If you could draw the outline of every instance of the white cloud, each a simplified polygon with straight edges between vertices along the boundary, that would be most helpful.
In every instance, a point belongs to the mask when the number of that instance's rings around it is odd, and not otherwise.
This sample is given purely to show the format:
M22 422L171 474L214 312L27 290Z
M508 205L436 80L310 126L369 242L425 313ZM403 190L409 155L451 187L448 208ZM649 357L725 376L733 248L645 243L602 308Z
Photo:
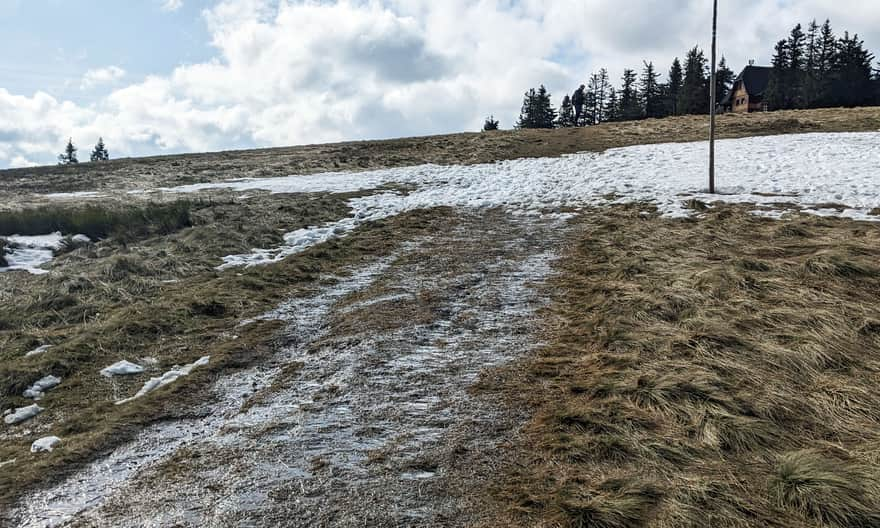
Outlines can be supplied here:
M83 90L87 90L103 84L107 84L115 82L123 78L126 74L125 70L116 66L109 66L103 68L88 70L83 76L80 87Z
M162 4L161 9L165 11L172 12L179 10L183 5L183 0L163 0Z
M443 0L308 0L222 0L203 12L217 56L210 61L177 67L173 72L119 88L90 106L80 106L39 93L27 98L0 90L0 148L0 167L16 157L52 162L69 136L80 142L94 142L100 134L116 155L281 145L478 130L485 115L493 114L509 127L518 112L523 91L544 82L557 101L600 67L607 66L616 82L624 67L640 68L643 59L652 60L661 72L693 45L706 47L711 6L700 0L647 0L625 3L602 0ZM744 0L735 6L721 4L720 48L735 70L752 58L767 64L774 42L785 35L796 22L831 17L836 30L860 30L871 50L880 48L880 5L854 0L809 0L781 5L777 0ZM125 72L111 67L89 76L91 83L117 81Z

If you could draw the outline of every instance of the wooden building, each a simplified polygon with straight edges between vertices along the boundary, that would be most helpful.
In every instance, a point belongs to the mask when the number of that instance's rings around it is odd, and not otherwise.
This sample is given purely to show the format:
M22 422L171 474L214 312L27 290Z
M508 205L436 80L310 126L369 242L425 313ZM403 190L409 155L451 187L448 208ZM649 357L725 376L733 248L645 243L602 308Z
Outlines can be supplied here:
M772 67L755 66L750 64L737 77L731 90L720 103L722 110L728 112L739 112L743 113L761 111L767 111L767 106L763 98L769 82Z

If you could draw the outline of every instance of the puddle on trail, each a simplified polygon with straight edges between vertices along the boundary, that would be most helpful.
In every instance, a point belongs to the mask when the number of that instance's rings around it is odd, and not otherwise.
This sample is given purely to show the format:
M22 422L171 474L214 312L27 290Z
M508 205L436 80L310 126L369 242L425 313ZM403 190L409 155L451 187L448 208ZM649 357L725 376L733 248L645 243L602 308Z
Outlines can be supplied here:
M460 525L475 487L490 479L497 465L470 462L491 458L524 419L518 411L467 393L482 371L518 358L538 344L533 337L535 311L545 300L532 286L548 276L562 222L512 217L500 213L489 226L484 216L475 216L456 229L405 247L399 256L385 259L313 298L292 300L265 316L289 321L285 345L271 366L239 373L217 384L220 403L192 422L174 422L149 429L136 441L60 485L31 497L18 513L25 527L73 518L75 526L367 526ZM253 394L253 384L265 389Z

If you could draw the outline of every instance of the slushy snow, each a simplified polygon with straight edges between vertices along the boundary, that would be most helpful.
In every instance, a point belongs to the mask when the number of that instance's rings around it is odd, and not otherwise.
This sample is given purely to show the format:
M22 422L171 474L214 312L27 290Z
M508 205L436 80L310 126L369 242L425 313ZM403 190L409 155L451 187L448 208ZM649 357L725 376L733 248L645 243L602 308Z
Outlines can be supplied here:
M116 405L124 404L139 398L157 389L173 382L182 377L189 375L194 368L206 365L209 363L210 356L206 356L191 364L180 367L176 367L157 378L152 378L132 397L115 402Z
M61 439L55 436L51 436L47 437L41 438L32 443L31 449L31 453L47 452L51 452L61 443Z
M9 243L7 250L11 251L5 255L9 267L0 268L0 272L18 270L23 270L33 274L44 274L49 272L40 267L54 259L54 252L62 248L64 244L64 237L59 231L48 235L32 236L15 235L4 237ZM71 237L72 241L79 243L90 243L91 239L87 235L78 234Z
M61 383L61 379L51 375L49 375L34 383L31 387L24 391L23 396L30 399L39 400L45 395L45 392Z
M4 417L4 422L8 425L16 424L32 418L42 412L44 409L36 404L20 408L19 408Z
M105 368L100 371L101 375L109 378L115 376L133 375L142 373L145 369L138 365L125 360L123 360Z
M686 217L693 213L683 203L690 199L759 204L787 203L809 214L830 214L863 220L880 220L869 212L880 204L880 132L771 136L719 141L716 170L720 194L706 194L708 155L706 142L645 145L614 149L601 153L584 153L554 158L522 159L470 166L447 166L425 165L355 173L341 172L279 178L250 179L184 186L164 190L185 193L207 189L226 188L238 191L264 190L275 193L322 192L348 192L371 189L393 182L416 187L408 195L386 192L350 200L353 216L319 227L294 231L285 235L282 247L254 250L251 254L226 256L221 268L275 262L336 235L342 235L364 222L386 218L409 210L442 206L483 208L500 206L515 214L540 215L570 208L619 203L650 202L666 217ZM816 210L815 204L840 203L844 210ZM760 214L771 216L779 215L771 209Z

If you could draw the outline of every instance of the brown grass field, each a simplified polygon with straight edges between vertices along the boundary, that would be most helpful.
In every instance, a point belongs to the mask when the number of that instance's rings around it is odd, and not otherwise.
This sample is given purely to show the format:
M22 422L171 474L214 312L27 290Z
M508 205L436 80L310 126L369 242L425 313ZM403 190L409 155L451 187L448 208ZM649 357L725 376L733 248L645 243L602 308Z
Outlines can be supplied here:
M553 300L543 320L546 343L538 354L511 368L504 386L512 400L532 407L535 412L518 447L520 455L494 493L506 512L497 525L622 528L639 526L666 527L814 526L865 527L880 525L880 308L880 225L804 216L782 222L756 218L741 207L724 206L690 222L640 216L638 206L598 210L580 218L577 237L560 262L557 276L548 286Z
M501 451L509 459L497 462L496 482L472 490L486 526L587 527L880 527L880 224L800 215L778 221L752 216L747 205L710 207L687 221L640 214L648 205L593 209L575 218L550 282L542 286L551 302L534 323L542 342L539 352L486 375L472 393L501 395L510 407L530 418ZM12 470L0 469L0 512L30 490L69 474L138 433L148 423L187 415L187 404L201 400L218 376L258 363L278 341L278 324L269 322L236 328L238 322L325 286L326 277L391 252L403 242L455 226L457 213L446 209L421 210L360 227L347 237L320 244L273 266L217 271L219 257L279 243L282 232L346 217L348 194L257 195L245 200L223 191L198 197L188 205L189 222L130 231L121 227L108 238L58 256L49 275L0 273L0 410L27 405L21 390L48 373L65 380L40 403L49 409L28 425L32 430L0 428L0 462L18 459ZM125 190L244 177L263 177L333 170L357 170L424 163L475 163L522 157L557 155L645 143L703 140L708 130L704 117L684 117L551 131L517 131L124 160L102 164L0 171L0 208L11 223L24 209L46 205L39 193L100 190L113 196L101 204L118 219L134 200L142 208L158 207L124 195ZM721 138L786 133L880 130L880 108L845 110L838 109L721 116ZM211 366L147 398L122 407L112 405L115 390L134 392L144 379L96 384L96 371L122 358L154 357L162 368L195 360L210 350ZM27 453L32 439L49 433L64 437L64 448L39 457ZM24 353L45 342L57 346L52 354L24 358Z

